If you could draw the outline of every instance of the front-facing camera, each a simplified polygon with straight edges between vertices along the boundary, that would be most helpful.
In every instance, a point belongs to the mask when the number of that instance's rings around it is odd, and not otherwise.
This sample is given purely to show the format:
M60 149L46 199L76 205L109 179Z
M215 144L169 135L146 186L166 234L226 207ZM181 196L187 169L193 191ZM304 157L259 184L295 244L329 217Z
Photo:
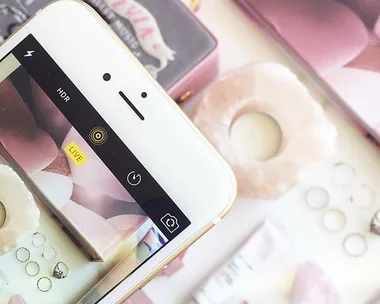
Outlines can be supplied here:
M111 75L109 73L105 73L103 76L104 81L110 81L111 79Z
M148 94L146 92L142 92L141 95L141 97L145 99L146 97L147 99Z

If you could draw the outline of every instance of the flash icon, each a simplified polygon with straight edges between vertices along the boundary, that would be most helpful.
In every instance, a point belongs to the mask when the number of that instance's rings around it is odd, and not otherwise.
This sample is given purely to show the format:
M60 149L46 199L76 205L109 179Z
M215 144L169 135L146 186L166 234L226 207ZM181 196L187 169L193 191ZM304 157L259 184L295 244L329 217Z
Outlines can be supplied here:
M127 182L132 186L137 186L141 183L142 179L142 178L141 174L136 173L136 171L132 171L128 174L127 178Z

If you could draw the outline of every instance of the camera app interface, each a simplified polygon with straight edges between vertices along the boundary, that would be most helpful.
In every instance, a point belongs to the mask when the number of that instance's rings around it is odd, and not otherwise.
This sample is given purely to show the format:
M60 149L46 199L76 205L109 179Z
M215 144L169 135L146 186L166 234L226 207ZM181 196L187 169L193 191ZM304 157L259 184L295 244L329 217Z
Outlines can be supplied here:
M26 303L95 303L104 297L115 286L191 224L187 218L122 141L118 137L31 34L0 62L0 303L13 303L17 300Z

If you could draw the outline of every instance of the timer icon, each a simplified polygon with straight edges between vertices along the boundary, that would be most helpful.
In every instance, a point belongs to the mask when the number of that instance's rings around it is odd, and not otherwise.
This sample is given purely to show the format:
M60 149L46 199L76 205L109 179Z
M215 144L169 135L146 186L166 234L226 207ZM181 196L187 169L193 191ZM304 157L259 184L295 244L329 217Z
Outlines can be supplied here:
M127 182L132 186L137 186L141 183L142 179L142 178L141 174L136 173L136 171L132 171L128 174L127 178Z

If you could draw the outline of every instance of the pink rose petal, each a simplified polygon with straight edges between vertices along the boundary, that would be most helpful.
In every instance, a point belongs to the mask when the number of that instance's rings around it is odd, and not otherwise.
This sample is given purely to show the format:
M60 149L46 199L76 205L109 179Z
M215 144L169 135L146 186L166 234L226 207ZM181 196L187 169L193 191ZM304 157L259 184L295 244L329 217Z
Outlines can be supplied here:
M72 174L73 182L83 187L87 190L96 194L105 194L123 201L135 201L131 196L116 178L95 153L79 134L73 127L69 132L63 143L62 148L66 147L69 144L74 141L82 150L89 160L83 165L79 167L69 158L69 162Z
M31 175L41 171L53 162L58 154L58 149L52 138L46 133L37 127L36 123L29 109L13 85L9 80L4 80L0 85L0 142L25 171Z
M121 233L125 235L128 235L133 232L143 223L147 220L146 216L137 215L126 214L113 217L107 220L111 225Z
M36 117L41 127L52 136L58 146L60 146L68 133L71 127L70 123L41 88L36 83L33 79L32 82L32 86L34 102L33 104Z
M70 201L63 207L62 212L65 216L71 220L71 221L84 236L89 239L91 244L95 247L102 253L106 251L119 240L121 236L119 232L109 223L105 219L93 212L79 205L72 201Z

